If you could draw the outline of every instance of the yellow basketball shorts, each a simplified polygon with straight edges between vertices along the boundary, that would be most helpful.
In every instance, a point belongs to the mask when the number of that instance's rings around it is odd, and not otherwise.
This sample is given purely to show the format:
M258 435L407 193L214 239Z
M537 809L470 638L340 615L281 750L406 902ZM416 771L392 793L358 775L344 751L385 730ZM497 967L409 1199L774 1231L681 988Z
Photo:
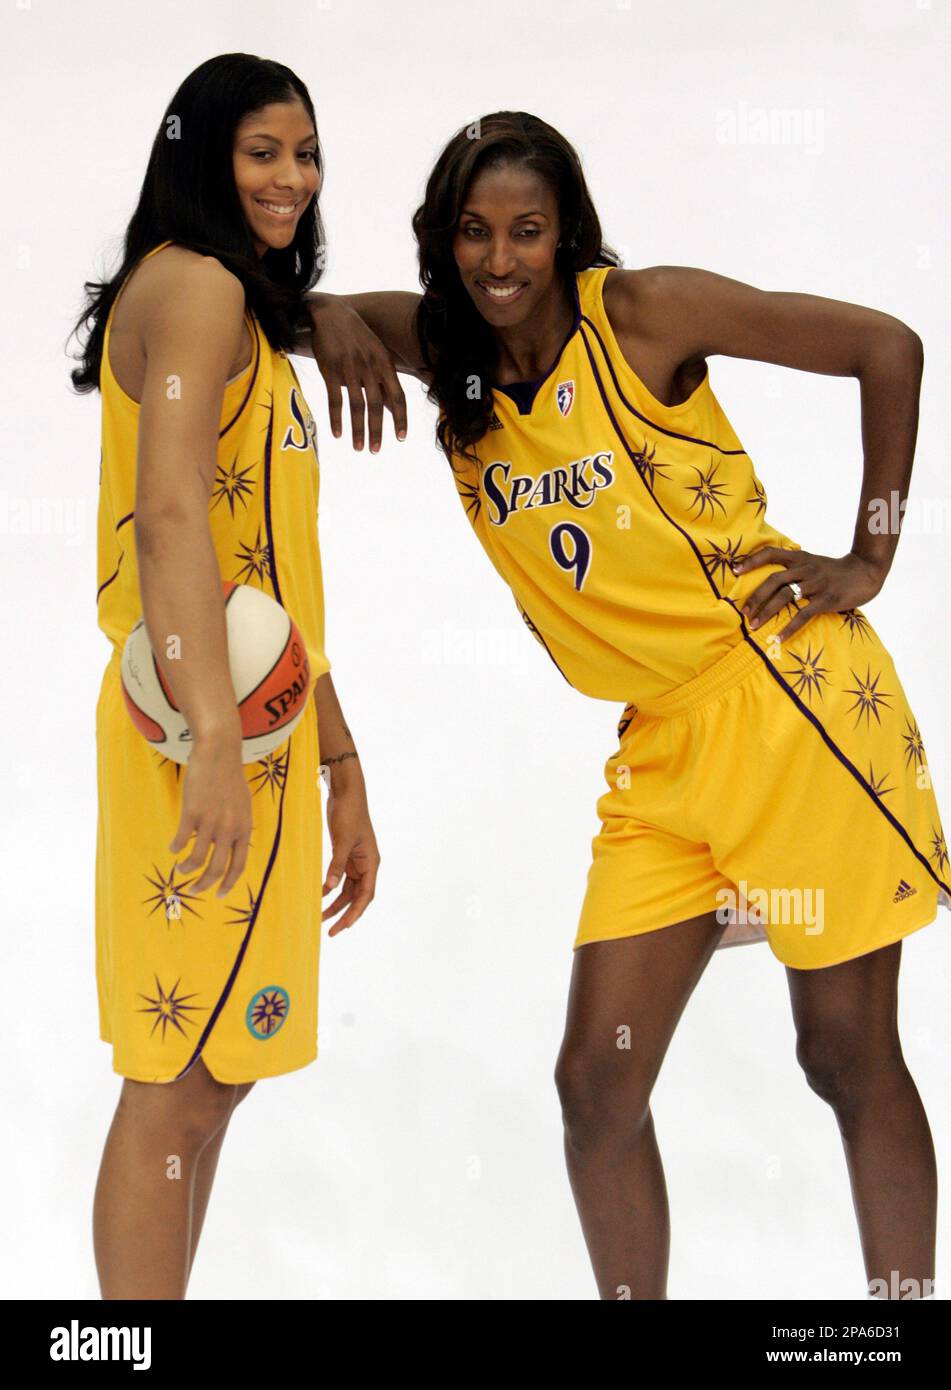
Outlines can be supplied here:
M604 768L609 790L596 803L601 826L595 839L575 946L647 933L712 911L731 924L720 945L766 938L774 955L788 967L810 969L841 963L896 941L935 920L939 904L951 909L949 858L921 733L890 655L861 610L816 615L786 641L760 635L787 626L788 608L741 641L710 669L650 705L626 706L618 728L619 747Z

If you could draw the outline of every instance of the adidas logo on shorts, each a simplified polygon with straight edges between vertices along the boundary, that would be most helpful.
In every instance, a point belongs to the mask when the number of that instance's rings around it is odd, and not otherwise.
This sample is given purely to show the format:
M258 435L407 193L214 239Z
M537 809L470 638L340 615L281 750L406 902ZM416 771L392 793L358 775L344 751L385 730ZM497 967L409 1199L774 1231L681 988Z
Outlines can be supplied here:
M897 888L892 900L894 902L899 902L915 894L917 890L902 879Z

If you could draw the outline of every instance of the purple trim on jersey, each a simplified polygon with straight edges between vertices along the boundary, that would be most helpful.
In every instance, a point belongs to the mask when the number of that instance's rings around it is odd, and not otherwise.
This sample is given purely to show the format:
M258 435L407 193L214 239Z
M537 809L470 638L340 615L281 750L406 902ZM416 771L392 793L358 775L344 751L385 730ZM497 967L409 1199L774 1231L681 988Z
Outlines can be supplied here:
M572 288L574 300L574 321L556 357L547 371L540 377L533 380L494 386L492 390L502 392L515 402L520 415L530 414L538 393L543 385L555 372L571 340L577 331L582 321L582 316L576 275L572 279Z
M798 708L817 729L828 747L868 794L878 808L900 834L912 852L940 888L951 894L951 885L944 883L933 869L928 861L915 846L908 832L874 792L871 786L842 750L836 744L812 710L805 705L797 694L786 681L766 654L752 639L744 625L743 637L755 651L779 685L793 701Z
M134 516L134 512L130 512L120 519L114 528L116 532Z
M669 514L664 508L648 484L641 470L637 465L637 458L618 422L607 397L602 379L586 336L582 328L581 338L587 352L592 372L599 390L605 410L617 435L630 458L637 474L651 500L661 513L680 533L691 547L706 581L717 599L731 603L734 611L738 611L731 600L719 592L693 539Z
M223 1008L229 997L239 969L245 955L264 895L265 890L280 843L284 801L289 775L291 744L289 740L287 750L284 782L282 786L277 825L274 840L252 916L222 992L207 1022L190 1059L174 1079L178 1079L186 1074L199 1058L206 1042Z
M587 316L583 316L582 322L588 326L597 338L615 389L623 405L635 416L645 424L669 437L686 441L714 449L724 456L746 455L745 449L725 449L713 442L680 433L657 424L639 411L627 400L622 391L604 341L597 327Z
M531 632L539 641L546 651L553 663L566 681L573 689L577 689L555 658L543 636L529 615L513 590L513 595L522 617Z
M253 365L248 385L242 400L235 413L227 423L219 432L219 439L229 432L240 417L253 392L257 380L260 363L261 349L259 334L253 317L250 313L246 313L246 318L250 324L254 345Z
M273 377L271 399L265 449L265 479L264 492L266 533L268 538L268 566L275 599L283 605L277 572L276 554L273 541L271 513L271 463L274 411Z
M120 552L119 560L115 571L109 578L100 585L97 591L96 599L97 605L101 595L105 588L115 580L119 572L122 560L124 557L124 552Z

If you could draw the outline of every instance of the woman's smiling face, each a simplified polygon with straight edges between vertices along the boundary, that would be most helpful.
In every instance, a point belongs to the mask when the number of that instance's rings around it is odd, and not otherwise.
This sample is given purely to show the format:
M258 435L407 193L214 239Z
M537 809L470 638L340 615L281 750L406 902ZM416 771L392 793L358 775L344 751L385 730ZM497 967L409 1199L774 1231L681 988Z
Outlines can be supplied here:
M561 236L557 202L549 183L525 164L506 163L482 169L473 179L467 191L455 233L453 251L462 282L482 316L494 327L512 327L528 319L556 279L555 252Z
M316 162L317 138L312 122L303 104L296 101L273 103L245 117L239 125L235 135L233 162L236 189L258 256L270 249L283 249L292 243L298 222L309 202L318 192L320 177Z

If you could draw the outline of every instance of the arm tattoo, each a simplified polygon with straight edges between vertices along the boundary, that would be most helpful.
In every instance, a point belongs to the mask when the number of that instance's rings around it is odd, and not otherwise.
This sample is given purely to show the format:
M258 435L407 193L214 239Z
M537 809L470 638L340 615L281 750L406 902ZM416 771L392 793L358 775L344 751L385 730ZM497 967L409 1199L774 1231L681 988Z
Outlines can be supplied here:
M339 763L349 758L355 758L359 756L355 750L353 751L346 751L338 755L321 757L321 764L330 765L335 763Z

